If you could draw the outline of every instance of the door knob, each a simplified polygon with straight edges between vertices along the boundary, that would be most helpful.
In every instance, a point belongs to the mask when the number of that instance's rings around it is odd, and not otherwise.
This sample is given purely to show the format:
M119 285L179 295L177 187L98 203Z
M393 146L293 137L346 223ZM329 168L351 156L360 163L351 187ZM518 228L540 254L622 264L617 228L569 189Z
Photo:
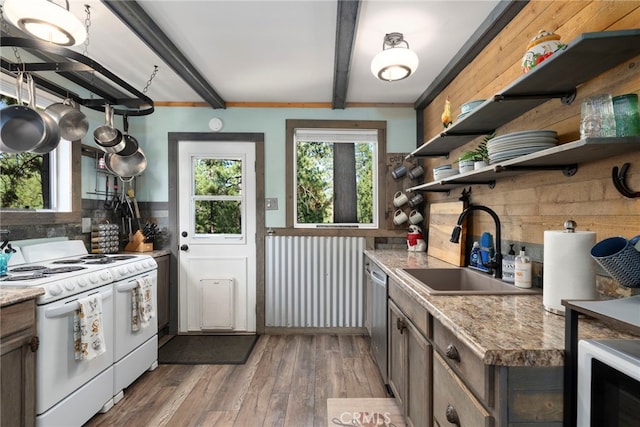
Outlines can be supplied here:
M180 246L180 250L183 251L187 251L189 249L188 245L184 244Z
M181 235L183 236L181 237L186 237L188 236L188 232L186 231L182 231Z

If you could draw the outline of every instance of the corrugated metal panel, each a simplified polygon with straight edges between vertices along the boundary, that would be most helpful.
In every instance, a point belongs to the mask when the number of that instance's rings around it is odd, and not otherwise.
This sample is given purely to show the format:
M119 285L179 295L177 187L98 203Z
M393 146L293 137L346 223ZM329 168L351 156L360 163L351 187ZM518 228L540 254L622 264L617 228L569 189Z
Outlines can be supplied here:
M363 266L363 252L365 248L365 237L266 236L266 273L265 308L266 326L274 327L364 327Z

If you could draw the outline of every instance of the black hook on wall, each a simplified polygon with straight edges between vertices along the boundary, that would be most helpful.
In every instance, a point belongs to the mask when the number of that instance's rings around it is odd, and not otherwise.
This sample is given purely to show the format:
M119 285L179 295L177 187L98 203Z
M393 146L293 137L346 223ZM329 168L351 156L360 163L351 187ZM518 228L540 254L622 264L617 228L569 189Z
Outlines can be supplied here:
M640 192L634 192L627 186L626 181L626 174L630 165L631 164L625 162L619 171L617 166L613 167L612 172L612 177L613 183L615 187L624 197L631 198L640 198Z

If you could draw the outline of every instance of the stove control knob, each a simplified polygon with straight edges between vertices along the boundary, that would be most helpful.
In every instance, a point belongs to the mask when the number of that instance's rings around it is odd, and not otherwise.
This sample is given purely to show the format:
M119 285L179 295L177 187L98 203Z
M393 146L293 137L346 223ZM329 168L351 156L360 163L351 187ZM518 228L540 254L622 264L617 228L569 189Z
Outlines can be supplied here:
M73 283L69 281L64 283L64 286L67 291L71 291L76 288L75 287L74 283Z
M87 282L85 278L83 277L82 277L77 280L77 282L78 286L82 288L87 286Z
M128 271L131 273L135 272L135 269L133 265L129 265L128 267Z
M99 282L99 278L98 275L93 274L89 276L89 279L91 283L95 284Z
M125 276L127 274L127 270L126 266L123 266L118 269L119 276Z
M143 263L136 263L135 265L135 269L139 271L143 269L145 267L141 264Z
M48 290L51 295L54 296L60 295L63 291L62 287L58 284L53 284L48 287Z
M106 281L110 279L110 275L108 271L101 271L99 274L101 279L104 281Z

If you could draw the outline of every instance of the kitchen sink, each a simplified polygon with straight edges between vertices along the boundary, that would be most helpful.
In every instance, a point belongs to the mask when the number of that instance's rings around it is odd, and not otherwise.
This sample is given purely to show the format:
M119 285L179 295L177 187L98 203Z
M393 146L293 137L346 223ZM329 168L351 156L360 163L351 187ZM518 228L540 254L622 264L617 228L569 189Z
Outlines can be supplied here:
M473 270L469 268L406 268L404 269L396 269L396 273L404 279L422 286L428 293L436 295L501 295L524 294L539 294L542 290L535 288L523 289L494 278L486 273Z

